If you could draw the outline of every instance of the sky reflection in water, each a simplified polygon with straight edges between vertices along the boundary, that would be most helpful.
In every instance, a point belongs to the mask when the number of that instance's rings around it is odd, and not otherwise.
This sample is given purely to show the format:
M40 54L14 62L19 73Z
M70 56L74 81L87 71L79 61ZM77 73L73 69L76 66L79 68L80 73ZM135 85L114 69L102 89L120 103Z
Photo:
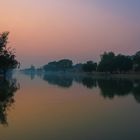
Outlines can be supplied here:
M32 139L37 140L44 140L48 139L55 140L78 140L76 139L85 140L100 139L111 140L124 139L130 140L134 138L134 137L139 138L140 136L138 131L140 128L139 117L140 119L140 103L139 105L140 97L140 80L114 79L109 78L107 79L97 79L89 77L81 76L75 76L64 74L63 76L53 74L38 76L18 74L17 78L20 85L20 90L11 90L13 93L14 103L7 112L7 121L8 127L4 128L3 125L0 126L1 136L2 139L9 140L13 139L14 140L28 140Z

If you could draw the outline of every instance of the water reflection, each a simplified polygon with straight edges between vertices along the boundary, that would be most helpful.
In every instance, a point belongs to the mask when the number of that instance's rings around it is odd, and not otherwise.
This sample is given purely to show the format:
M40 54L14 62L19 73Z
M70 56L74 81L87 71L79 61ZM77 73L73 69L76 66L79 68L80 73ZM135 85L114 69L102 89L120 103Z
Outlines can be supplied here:
M138 103L140 103L140 80L136 80L135 82L135 80L123 79L101 79L99 80L98 81L98 85L101 91L102 96L106 98L107 97L111 99L115 97L116 96L124 96L132 94Z
M62 75L64 76L60 75L56 75L54 74L52 75L44 75L43 79L49 83L49 84L56 85L62 87L68 88L72 86L73 79L74 78L69 75Z
M74 81L78 83L83 85L85 87L90 89L97 88L97 87L100 89L101 93L101 95L105 98L113 99L116 96L124 96L132 94L136 100L136 101L140 103L140 80L122 79L105 78L96 78L89 76L75 76L64 74L65 75L49 74L48 75L44 75L43 79L49 83L49 84L56 85L60 87L70 88L72 85Z
M97 81L94 79L90 77L86 77L82 78L82 84L86 87L91 89L95 87L97 87Z
M118 96L124 96L129 94L129 92L130 94L133 88L133 82L129 80L125 79L101 79L99 80L98 81L98 85L101 91L102 95L102 96L112 98L117 95Z
M133 139L133 136L140 137L138 131L134 131L140 129L140 125L139 121L140 115L140 105L136 102L140 102L140 80L130 79L118 79L98 77L92 77L89 75L85 75L59 74L42 74L36 75L34 80L30 80L30 74L29 77L22 74L17 73L17 77L20 82L22 89L18 91L18 96L15 96L16 101L15 110L10 112L7 112L10 119L8 119L8 123L10 123L10 127L6 129L1 128L1 137L8 140L13 139L19 139L26 140L24 139L45 140L43 139L60 140L70 139L74 140L81 139L79 140L90 139L99 139L111 140L118 139L122 137L125 140ZM14 94L7 98L14 97ZM18 85L14 86L16 91L17 86ZM7 115L5 119L7 123ZM116 98L117 95L121 98ZM106 100L107 97L110 100ZM126 136L124 138L124 132Z
M31 80L34 80L36 75L36 73L31 71L21 71L21 73L26 75L30 77Z
M140 80L135 80L134 85L133 92L134 98L135 96L136 101L140 103Z
M19 88L19 83L18 85L15 79L6 80L2 79L0 81L0 123L4 125L8 125L7 118L7 112L15 101L14 99L14 95L15 93Z
M73 85L73 81L74 82L81 84L85 87L89 89L98 88L100 89L101 93L101 95L105 98L113 99L116 96L122 96L133 95L135 99L139 104L140 102L140 79L134 80L136 79L111 78L96 77L92 77L89 75L79 75L63 73L50 73L42 75L41 74L40 78L47 82L48 82L48 84L54 85L63 88L69 88Z

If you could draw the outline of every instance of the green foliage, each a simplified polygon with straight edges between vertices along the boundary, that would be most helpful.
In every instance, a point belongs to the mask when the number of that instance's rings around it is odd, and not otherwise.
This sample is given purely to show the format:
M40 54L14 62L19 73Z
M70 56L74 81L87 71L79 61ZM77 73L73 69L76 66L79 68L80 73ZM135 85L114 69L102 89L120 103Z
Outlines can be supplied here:
M92 61L87 61L87 63L82 65L84 66L82 68L84 72L91 72L96 71L97 65L97 63L95 63Z

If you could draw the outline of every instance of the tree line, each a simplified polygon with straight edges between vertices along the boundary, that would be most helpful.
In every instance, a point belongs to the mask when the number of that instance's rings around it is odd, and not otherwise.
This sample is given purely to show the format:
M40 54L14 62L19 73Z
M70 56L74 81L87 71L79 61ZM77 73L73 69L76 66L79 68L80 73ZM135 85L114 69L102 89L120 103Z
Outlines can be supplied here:
M100 59L99 63L95 62L91 60L84 63L74 65L72 61L73 60L65 59L61 59L63 60L49 62L48 64L43 66L43 69L46 71L75 71L92 72L97 72L114 73L124 73L132 71L136 72L140 72L140 51L135 54L131 56L121 54L115 55L115 53L113 52L105 52L101 55L101 59Z

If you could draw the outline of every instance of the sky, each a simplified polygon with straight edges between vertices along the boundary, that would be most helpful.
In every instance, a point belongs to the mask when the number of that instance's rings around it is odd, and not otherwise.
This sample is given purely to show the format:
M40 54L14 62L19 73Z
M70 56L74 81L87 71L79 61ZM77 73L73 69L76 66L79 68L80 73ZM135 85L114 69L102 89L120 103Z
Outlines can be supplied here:
M16 49L17 58L21 63L21 67L28 67L32 64L38 67L48 63L50 61L61 59L65 58L72 59L74 63L84 62L88 60L99 61L100 55L105 51L114 51L116 54L121 53L131 55L140 50L140 7L140 0L23 0L16 0L8 1L10 0L0 1L0 32L10 31L8 47L9 46Z

